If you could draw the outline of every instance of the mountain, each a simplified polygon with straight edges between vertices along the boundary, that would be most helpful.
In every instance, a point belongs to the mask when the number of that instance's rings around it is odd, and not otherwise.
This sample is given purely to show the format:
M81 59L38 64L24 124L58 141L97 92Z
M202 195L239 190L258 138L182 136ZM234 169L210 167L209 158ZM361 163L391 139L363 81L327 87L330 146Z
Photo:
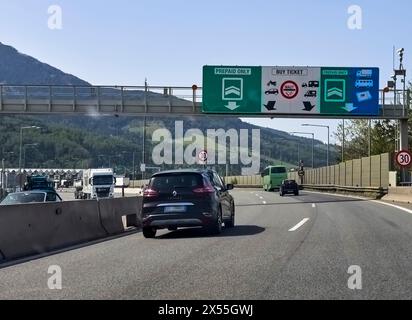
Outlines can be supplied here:
M29 85L48 85L52 84L61 85L90 85L90 84L72 75L63 72L45 63L43 63L34 58L19 52L13 47L5 45L0 42L0 84L20 85L24 84Z
M143 117L78 116L48 115L50 116L0 116L0 141L6 166L18 167L19 143L19 131L21 126L34 125L41 127L41 131L31 130L24 135L24 145L38 143L35 147L28 146L24 148L26 156L25 167L47 167L64 168L105 166L110 165L115 167L119 171L131 171L132 156L134 151L136 168L142 162L143 144ZM207 129L248 129L251 134L251 129L261 129L261 164L262 168L270 164L285 163L289 166L295 166L298 161L298 142L300 147L299 153L301 158L307 165L311 164L311 139L290 136L288 133L273 129L258 127L242 121L236 118L210 117L160 117L154 118L146 117L146 164L151 165L150 160L151 150L154 146L151 142L151 133L158 128L166 128L174 132L175 121L180 120L184 121L184 129L196 128L205 133ZM0 83L4 84L59 85L91 85L85 81L19 52L14 48L0 43ZM326 147L321 141L316 141L317 148L316 165L326 165ZM232 165L228 168L232 174L239 174L240 166ZM337 154L332 147L331 159L337 158ZM226 170L225 166L218 166L217 170Z

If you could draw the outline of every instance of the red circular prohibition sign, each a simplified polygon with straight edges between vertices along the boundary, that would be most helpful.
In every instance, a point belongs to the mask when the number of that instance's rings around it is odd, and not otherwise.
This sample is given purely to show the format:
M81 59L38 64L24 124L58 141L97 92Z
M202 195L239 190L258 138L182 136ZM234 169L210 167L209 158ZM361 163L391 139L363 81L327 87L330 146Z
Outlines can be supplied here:
M299 88L297 84L293 81L289 81L291 80L284 82L281 87L281 93L284 98L289 99L293 99L297 96L299 92Z
M409 151L405 150L400 150L396 155L396 162L399 166L403 167L407 167L411 165L412 161L412 155Z

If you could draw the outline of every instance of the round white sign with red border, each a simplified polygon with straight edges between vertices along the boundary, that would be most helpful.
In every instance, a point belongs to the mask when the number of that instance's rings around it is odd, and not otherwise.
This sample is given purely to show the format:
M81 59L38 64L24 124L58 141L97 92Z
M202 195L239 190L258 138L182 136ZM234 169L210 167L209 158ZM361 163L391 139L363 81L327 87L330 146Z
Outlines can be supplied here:
M208 158L208 154L206 150L204 150L200 152L198 156L199 160L202 162L206 162Z
M299 87L296 82L290 80L283 83L280 90L283 97L290 100L295 98L299 93Z
M409 167L412 163L412 155L410 151L404 150L400 150L396 155L396 164L402 167Z

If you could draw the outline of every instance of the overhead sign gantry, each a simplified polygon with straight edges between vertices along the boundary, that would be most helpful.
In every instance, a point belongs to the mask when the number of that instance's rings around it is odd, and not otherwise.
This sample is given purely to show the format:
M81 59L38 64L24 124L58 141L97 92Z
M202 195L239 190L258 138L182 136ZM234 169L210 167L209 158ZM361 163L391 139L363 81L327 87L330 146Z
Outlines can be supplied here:
M337 67L277 67L204 66L203 71L203 104L202 111L206 113L239 114L267 114L320 116L324 115L361 116L376 116L380 114L379 97L379 69L370 67L353 68Z

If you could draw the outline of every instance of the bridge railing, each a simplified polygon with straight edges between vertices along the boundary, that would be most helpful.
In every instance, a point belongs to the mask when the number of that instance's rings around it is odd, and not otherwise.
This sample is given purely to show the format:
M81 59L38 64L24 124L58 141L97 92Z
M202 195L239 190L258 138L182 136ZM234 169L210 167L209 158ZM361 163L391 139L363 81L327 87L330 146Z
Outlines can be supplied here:
M190 87L138 86L62 86L30 85L26 86L20 85L0 85L0 94L3 99L62 99L62 100L75 98L79 99L92 100L100 99L127 100L135 100L155 98L157 99L166 98L170 96L182 100L201 102L202 94L202 88L198 87L194 88Z
M35 112L39 113L50 112L88 112L90 108L95 107L97 112L151 113L180 112L187 114L201 114L202 92L202 87L150 86L78 86L16 85L0 85L0 111L19 112ZM411 97L409 91L393 90L386 92L381 90L379 96L379 102L381 106L380 118L401 118L406 117L411 106ZM154 106L158 109L147 110L149 106Z

